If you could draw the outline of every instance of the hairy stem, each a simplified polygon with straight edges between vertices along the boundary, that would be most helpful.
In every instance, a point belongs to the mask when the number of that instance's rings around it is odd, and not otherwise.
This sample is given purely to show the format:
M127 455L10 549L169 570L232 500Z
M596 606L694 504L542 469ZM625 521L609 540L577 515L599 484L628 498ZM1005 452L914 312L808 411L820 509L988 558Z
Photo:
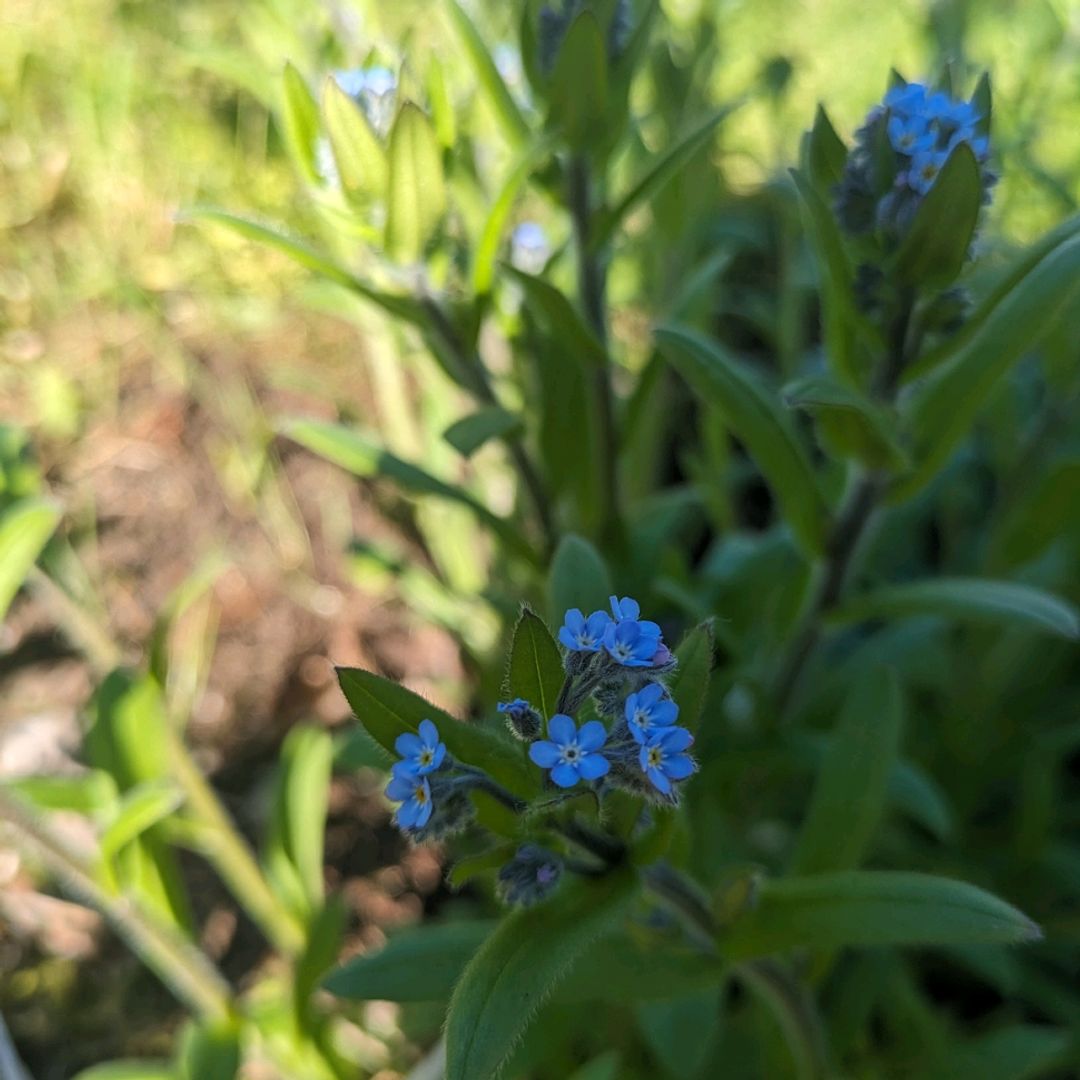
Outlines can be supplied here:
M195 1014L212 1021L224 1021L232 1015L231 989L206 956L169 925L160 921L149 912L140 909L135 899L111 894L100 886L86 862L32 810L0 788L0 820L9 824L16 839L44 864L72 896L99 911L118 934Z
M829 534L824 560L818 569L817 584L813 597L781 663L774 693L778 717L782 716L789 706L806 665L821 639L823 618L840 601L858 547L876 510L885 487L882 477L873 473L863 473L854 482ZM915 296L913 289L905 289L900 295L896 314L889 330L889 350L875 380L874 387L878 398L891 402L895 397L901 375L918 346L911 333Z
M589 326L606 351L608 339L606 312L606 272L600 252L594 250L592 242L592 179L588 160L577 154L568 163L568 202L573 224L578 262L578 288L581 307ZM601 508L601 539L607 544L618 544L622 529L617 465L618 439L610 361L606 359L592 374L592 396L599 441L595 450Z

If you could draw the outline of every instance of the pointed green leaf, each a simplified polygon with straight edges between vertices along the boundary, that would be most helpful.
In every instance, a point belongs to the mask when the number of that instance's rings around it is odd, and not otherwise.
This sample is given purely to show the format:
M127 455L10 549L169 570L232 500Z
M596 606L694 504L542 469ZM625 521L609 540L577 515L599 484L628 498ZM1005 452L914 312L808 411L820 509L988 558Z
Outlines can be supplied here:
M547 719L554 715L556 703L565 678L565 673L559 648L543 620L528 607L524 607L514 631L506 683L506 695L511 698L521 697L528 701Z
M1054 248L999 301L965 345L918 387L907 408L907 419L915 444L916 469L892 493L894 501L911 497L933 477L968 430L979 409L1009 368L1037 344L1043 335L1080 295L1080 236L1075 235Z
M389 135L386 246L390 256L404 262L412 262L420 258L445 210L446 196L440 147L429 119L421 109L411 102L405 102L398 114Z
M323 988L340 997L353 1000L381 1000L404 1002L446 1000L464 968L480 947L491 935L497 924L492 921L457 921L440 924L425 924L395 933L380 950L355 957L329 973L322 981Z
M717 940L722 954L734 961L805 947L828 949L849 946L887 946L1033 942L1042 936L1038 927L1017 909L971 884L925 874L884 871L852 871L763 882L755 909L741 917Z
M344 268L306 244L258 222L211 207L192 207L180 214L181 220L205 220L223 225L245 238L273 247L307 269L355 293L398 318L423 328L428 328L428 319L421 305L411 297L384 292L367 285Z
M908 458L896 439L894 420L884 408L866 398L858 391L827 376L809 376L785 387L782 394L789 407L807 411L815 417L822 440L831 453L842 458L854 457L873 469L904 469Z
M319 114L317 105L303 77L290 61L284 68L282 88L282 111L285 140L299 169L307 182L318 185L324 182L318 167L317 146L319 135Z
M852 598L830 615L837 621L844 622L923 615L936 615L956 621L996 624L1011 628L1021 626L1058 635L1074 641L1080 638L1080 613L1066 601L1042 589L1015 582L953 577L927 580L879 588Z
M588 540L567 532L560 540L553 557L549 573L548 584L549 613L553 622L561 626L566 610L577 607L587 614L594 610L606 609L612 590L610 574L602 556Z
M531 562L536 562L536 554L513 522L497 516L466 491L432 475L413 463L404 461L382 448L374 439L359 431L331 422L301 419L282 420L278 428L281 434L352 473L362 477L382 476L392 480L403 489L416 495L437 497L466 506L499 537L506 549Z
M692 331L678 327L660 327L655 335L677 370L706 402L716 406L733 432L747 448L782 506L785 518L800 545L810 554L820 554L823 545L825 509L814 472L777 399L758 378L717 344Z
M474 25L457 0L446 0L447 11L483 91L508 140L516 147L524 146L530 135L529 126L505 84L492 57Z
M506 437L521 432L522 422L519 417L497 406L490 406L481 409L455 422L443 432L443 438L463 456L468 458L491 439Z
M620 226L635 210L651 201L662 188L693 160L697 153L706 146L720 123L736 109L738 105L728 105L719 109L686 136L658 156L654 163L612 208L602 214L589 241L594 250L606 245Z
M894 270L901 281L922 287L947 285L958 275L968 255L982 203L982 186L979 166L969 144L961 143L952 151L928 193L924 196L898 252L895 257Z
M937 1054L932 1062L920 1069L920 1076L927 1080L957 1080L963 1076L982 1080L1028 1080L1047 1075L1065 1075L1070 1064L1075 1065L1075 1058L1070 1062L1070 1036L1069 1031L1043 1024L1012 1024L988 1032L975 1038L950 1043Z
M38 498L24 498L13 503L0 513L0 622L6 616L9 606L59 523L61 516L59 507L53 502Z
M468 764L483 767L500 783L521 796L528 797L536 793L539 784L537 771L522 759L519 744L514 744L509 735L458 720L402 686L362 669L338 667L337 674L342 690L359 722L378 743L396 756L394 742L404 732L417 732L421 721L426 718L433 721L450 754Z
M581 152L588 151L592 143L604 137L608 106L608 61L604 34L594 13L586 7L576 15L565 34L556 59L549 90L550 115L549 122L562 133L573 148Z
M475 251L472 274L473 289L479 295L485 295L491 292L494 279L494 271L504 230L519 192L532 172L551 151L551 139L541 138L532 143L521 155L510 171L491 207Z
M909 761L900 760L896 762L888 777L888 798L891 805L922 826L939 840L945 843L954 837L955 831L954 815L947 798L939 785L920 767Z
M793 856L791 873L802 875L853 869L860 863L883 817L889 778L899 747L903 706L895 673L885 668L871 668L862 673L849 694L818 775L811 801Z
M672 698L679 707L679 724L692 732L696 732L700 724L707 695L713 662L714 644L714 622L709 618L687 633L675 651L679 664L666 680Z
M823 106L818 104L812 129L806 134L804 169L822 198L829 199L834 186L840 181L847 159L848 149L836 131Z
M608 929L623 913L636 893L636 879L629 871L612 872L598 879L582 879L565 884L552 900L507 916L468 964L454 991L446 1023L446 1080L491 1080L496 1077L533 1015L591 941Z
M536 318L547 326L549 331L570 354L580 361L597 366L606 366L607 357L603 346L565 295L547 281L507 265L504 270L521 285L525 295L525 302Z
M324 836L333 750L332 738L325 730L301 724L290 731L282 747L276 789L273 804L274 810L267 856L269 865L279 866L282 860L287 861L293 873L286 875L299 888L303 914L309 914L321 908L324 900L323 859Z
M992 118L992 91L989 73L984 71L977 82L976 88L971 100L980 118L976 122L976 131L980 136L988 138L991 132Z
M103 860L111 860L122 848L178 809L184 800L183 792L168 780L153 780L138 785L127 791L118 806L118 813L100 837L100 849Z
M811 182L799 172L793 170L791 174L799 196L801 213L816 258L822 302L823 334L827 364L838 380L856 386L860 379L856 356L856 331L863 321L855 306L853 271L835 215Z
M92 817L106 811L115 812L118 801L117 786L111 775L100 769L89 769L77 775L38 775L19 777L3 781L2 788L13 792L36 808L43 810L68 810Z
M719 1034L717 1020L721 1012L722 988L718 983L715 987L668 999L639 1004L635 1010L638 1026L653 1055L670 1077L697 1077L707 1061Z
M332 77L328 77L324 85L322 99L323 117L343 188L350 197L382 198L386 195L387 175L387 163L386 154L362 110Z

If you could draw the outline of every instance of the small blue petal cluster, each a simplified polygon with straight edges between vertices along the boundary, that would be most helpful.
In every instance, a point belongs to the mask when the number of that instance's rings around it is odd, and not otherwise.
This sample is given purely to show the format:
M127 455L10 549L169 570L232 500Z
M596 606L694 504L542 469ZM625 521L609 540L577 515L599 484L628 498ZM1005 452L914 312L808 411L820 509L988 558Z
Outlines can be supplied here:
M985 202L996 177L988 168L989 142L983 117L973 101L956 100L921 83L902 83L890 89L882 103L873 109L858 132L837 190L836 209L841 224L853 235L881 231L886 238L895 238L904 233L923 197L930 191L953 151L963 143L969 146L979 164Z
M633 668L662 667L670 662L671 654L662 641L660 627L654 622L639 619L640 607L633 598L612 596L610 600L611 616L601 610L594 611L586 618L578 608L569 609L565 614L564 623L559 632L559 640L570 652L585 653L598 653L602 649L619 665Z
M392 767L391 780L386 790L387 797L402 804L397 810L395 821L402 830L421 829L429 823L434 809L434 801L428 776L440 768L446 757L446 746L440 740L436 725L429 719L423 719L418 728L418 733L404 732L395 740L395 748L402 759Z
M497 710L502 714L506 716L507 724L511 732L518 738L528 742L536 738L540 731L542 722L539 712L525 699L518 697L509 702L498 703Z

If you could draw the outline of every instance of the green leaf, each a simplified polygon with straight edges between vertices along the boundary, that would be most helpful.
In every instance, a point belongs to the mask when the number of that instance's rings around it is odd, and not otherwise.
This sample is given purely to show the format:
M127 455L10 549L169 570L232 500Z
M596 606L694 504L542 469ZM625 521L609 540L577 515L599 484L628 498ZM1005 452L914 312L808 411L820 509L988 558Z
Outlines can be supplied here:
M428 320L422 306L412 297L383 292L370 286L330 259L306 244L258 222L213 207L191 207L182 212L179 219L208 221L223 225L243 237L269 246L281 252L303 267L352 292L381 308L389 314L424 329L428 329Z
M1007 509L991 540L992 564L1013 566L1025 563L1038 556L1057 539L1080 535L1080 457L1075 456L1053 463L1010 503L1006 504Z
M565 34L558 53L549 86L549 123L561 132L575 151L586 152L604 138L608 107L608 62L604 34L594 13L586 8L576 15Z
M706 146L720 123L736 109L738 105L728 105L717 110L684 138L667 149L612 208L602 213L590 239L590 245L595 250L606 245L620 226L639 206L649 203L665 185L693 160L696 154Z
M152 780L138 785L126 792L118 807L118 813L100 837L100 849L103 860L111 860L128 844L178 809L184 800L183 792L168 780Z
M884 408L866 398L858 391L827 376L809 376L786 386L783 395L789 407L807 411L814 416L827 449L839 458L854 457L873 469L903 469L908 463L907 456L897 441L892 418Z
M932 875L884 871L851 871L761 883L757 906L734 923L717 941L723 955L734 961L805 947L828 949L849 946L893 946L1032 942L1042 937L1038 926L1011 905L972 885Z
M979 135L988 138L991 132L992 116L992 91L989 73L984 71L979 78L971 101L980 117L976 122L976 130Z
M180 1069L178 1080L235 1080L241 1061L241 1040L239 1024L235 1021L228 1021L217 1025L189 1023L181 1037L179 1049Z
M852 869L860 863L884 814L889 776L896 758L901 734L903 706L896 676L889 668L868 668L851 689L817 778L811 802L793 856L791 873L802 875Z
M823 548L825 509L815 475L778 401L752 373L715 343L690 330L677 327L662 327L656 330L657 339L678 371L705 401L716 406L733 432L745 445L780 502L785 518L801 547L810 554L819 554Z
M42 810L69 810L88 815L92 815L115 808L118 798L117 784L108 773L100 769L90 769L76 776L44 775L21 777L3 781L0 787L12 791L35 807Z
M560 626L567 610L577 607L587 614L594 610L607 608L608 600L613 591L609 571L601 555L589 541L572 533L566 533L560 540L553 556L549 572L547 593L550 618Z
M455 107L446 84L445 67L436 54L428 57L427 87L428 97L438 141L445 152L453 149L457 140L457 121L455 113Z
M494 847L476 854L456 859L446 876L450 888L457 890L481 874L499 869L513 857L516 848L515 844L500 843Z
M51 501L37 498L24 498L13 503L0 514L0 621L5 617L12 601L59 523L61 516L59 507Z
M713 662L714 646L714 621L710 618L701 623L686 634L675 651L679 664L666 681L672 698L679 707L679 724L692 732L696 732L700 724L707 696Z
M697 1076L707 1061L718 1035L718 1018L721 1014L722 987L718 986L675 998L639 1004L636 1010L637 1023L653 1056L671 1076L679 1079Z
M803 220L818 264L823 318L822 329L827 363L837 379L851 385L857 385L861 379L856 356L856 331L863 322L855 307L853 271L835 215L811 182L799 172L793 170L791 174L798 192Z
M1075 236L1053 249L1002 298L961 350L923 382L913 395L907 410L908 423L915 441L917 469L891 493L894 501L909 498L933 477L968 430L979 409L1011 366L1037 344L1041 337L1080 295L1080 236Z
M473 290L479 297L490 293L494 279L494 269L505 228L519 191L538 164L551 150L551 139L542 138L537 140L524 151L512 168L491 207L475 251L472 273Z
M282 95L283 124L285 140L299 169L307 182L320 186L324 182L318 168L317 145L319 134L319 115L318 108L303 77L292 63L287 62L283 72Z
M979 167L971 147L961 142L952 152L919 207L895 258L893 268L901 281L918 286L945 286L958 275L969 252L982 201L982 186Z
M447 11L474 70L480 86L484 92L508 140L516 147L524 145L530 137L529 127L498 71L497 67L472 21L456 0L446 0Z
M1080 215L1074 215L1022 251L988 294L966 320L960 330L934 349L929 350L910 365L903 375L904 383L923 376L966 347L1004 300L1053 252L1080 234Z
M490 1080L497 1075L532 1016L592 939L596 938L622 914L636 893L636 879L629 871L613 872L597 879L575 881L564 886L553 899L529 909L517 911L505 918L468 964L451 1000L446 1026L446 1080Z
M1036 1024L1016 1024L998 1028L976 1038L949 1044L919 1074L927 1080L955 1080L964 1076L982 1080L1030 1080L1048 1073L1064 1076L1069 1063L1070 1034L1067 1030Z
M404 262L413 262L420 258L445 210L446 196L441 154L437 138L427 115L413 103L405 102L398 114L389 135L386 247L392 257Z
M895 763L888 777L888 797L890 804L926 829L940 841L946 842L952 839L955 833L954 814L945 795L938 784L923 770L911 762L900 760Z
M545 719L554 715L555 707L565 676L561 654L548 628L540 617L526 606L523 610L514 631L507 674L506 693L508 697L522 697L535 707Z
M468 458L487 442L496 438L501 438L520 433L522 429L522 421L519 417L497 406L488 406L481 409L455 422L443 432L443 438L463 456Z
M923 615L936 615L957 621L996 624L1011 628L1020 626L1051 633L1073 640L1080 638L1080 613L1066 601L1042 589L1014 582L954 577L933 579L879 588L852 598L830 615L835 621L844 622Z
M523 289L525 303L536 318L545 325L561 346L583 363L602 367L607 364L607 356L603 346L565 295L547 281L507 265L503 268Z
M823 106L819 103L812 128L805 136L803 169L822 198L829 199L835 185L840 181L847 159L848 149L836 131Z
M619 1057L616 1051L609 1051L599 1056L594 1058L573 1073L567 1080L619 1080Z
M413 463L402 460L384 449L371 437L360 431L330 422L296 418L282 421L278 426L279 433L359 477L381 476L392 480L403 489L416 495L436 497L461 504L469 508L478 519L495 533L508 551L534 563L537 559L536 553L524 538L515 523L496 515L466 491L432 475Z
M93 1066L76 1074L73 1080L177 1080L177 1075L171 1063L167 1061L122 1059Z
M469 961L494 930L496 922L485 921L458 921L439 924L425 924L393 934L380 950L355 957L334 970L323 979L322 986L336 996L352 1000L384 1000L398 1002L437 1001L449 998L454 984Z
M323 858L324 837L334 743L326 730L301 724L290 731L282 747L273 808L271 831L267 847L267 861L270 867L277 868L286 860L292 872L287 874L286 891L305 915L320 909L324 901ZM293 888L300 894L292 897Z
M324 83L322 98L322 114L343 188L348 196L355 198L382 198L386 195L388 166L386 154L362 110L331 76Z
M538 786L537 772L523 761L518 744L512 743L509 736L458 720L402 686L361 669L339 667L336 672L344 694L360 723L377 742L393 754L396 737L405 732L417 732L421 721L429 717L437 727L441 738L451 755L467 763L484 767L496 780L520 795L528 797L536 793Z

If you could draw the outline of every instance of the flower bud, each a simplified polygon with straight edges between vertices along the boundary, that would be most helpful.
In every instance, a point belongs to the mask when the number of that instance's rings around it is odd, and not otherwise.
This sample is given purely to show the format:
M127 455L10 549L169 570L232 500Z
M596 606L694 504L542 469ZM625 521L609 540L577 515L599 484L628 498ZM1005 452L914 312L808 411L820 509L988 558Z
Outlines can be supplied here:
M506 905L527 907L545 898L557 887L562 873L562 861L558 855L535 844L530 843L520 846L515 855L499 872L497 882L497 894Z
M508 728L514 736L526 742L530 742L536 739L541 732L542 720L539 712L527 701L521 698L515 698L512 702L498 704L497 708L499 712L505 715Z

